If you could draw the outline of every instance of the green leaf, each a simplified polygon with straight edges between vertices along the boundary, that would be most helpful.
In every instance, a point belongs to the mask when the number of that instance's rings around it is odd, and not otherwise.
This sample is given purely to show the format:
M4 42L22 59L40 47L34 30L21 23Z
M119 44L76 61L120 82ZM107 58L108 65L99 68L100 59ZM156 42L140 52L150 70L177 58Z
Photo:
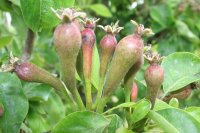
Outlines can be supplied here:
M34 133L40 133L49 131L61 120L65 117L65 107L60 98L55 92L56 91L51 90L50 95L49 93L48 99L47 101L31 102L30 101L30 106L29 113L28 113L26 121L27 123Z
M156 112L154 111L150 111L148 115L148 117L158 124L159 127L163 129L165 133L179 133L177 129L169 122L162 116Z
M125 102L127 103L123 103L110 109L103 113L105 114L119 108L123 108L134 107L135 103L133 102Z
M94 46L93 55L92 70L92 77L91 81L93 85L96 89L98 89L99 81L99 72L100 62L98 50L96 45Z
M200 124L200 107L189 107L184 110L187 111L189 115L190 114L192 117L193 115L193 119L194 117Z
M165 79L163 85L164 95L167 95L169 92L176 91L189 84L196 81L200 80L200 58L191 53L185 52L179 52L171 54L164 59L162 63L162 66L164 70L165 74Z
M200 129L200 123L194 118L185 111L178 109L173 108L169 108L167 109L166 109L158 111L158 113L174 126L180 133L199 133Z
M98 114L94 112L87 111L83 111L81 112L77 112L70 114L64 118L64 119L59 122L53 130L52 133L67 133L65 132L74 133L102 133L105 128L109 123L109 121L102 115Z
M23 89L27 98L32 101L40 101L44 100L42 101L47 101L52 90L52 88L47 85L43 84L33 83L30 83L26 84L23 88Z
M176 26L179 34L183 36L184 37L188 38L191 42L198 43L200 41L198 37L199 36L197 36L191 31L187 25L188 24L186 24L182 21L177 20L176 22Z
M88 7L92 10L98 15L105 17L112 17L112 15L110 11L105 5L101 4L93 4Z
M4 107L4 113L2 117L1 115L0 122L0 130L1 128L4 133L18 133L20 129L21 125L27 114L28 110L28 101L24 94L22 90L21 82L20 81L15 74L5 73L0 73L0 100Z
M135 80L135 81L138 87L138 98L136 99L140 99L139 100L144 98L146 95L147 88L146 87L143 83L136 79Z
M108 127L107 128L107 133L115 133L115 131L119 128L123 127L123 123L125 123L123 121L118 115L115 114L111 115L110 115L105 118L110 119L110 122Z
M151 17L160 27L162 27L162 29L167 28L167 27L172 25L174 21L173 10L168 6L170 5L164 4L162 5L153 6L150 10L150 15Z
M162 101L158 99L156 99L155 106L154 107L154 111L162 110L168 108L173 108L173 107L169 105L163 101Z
M3 36L5 37L0 37L0 48L2 48L11 43L12 39L12 36Z
M12 4L7 0L0 0L0 4L1 2L0 6L0 10L5 11L11 11L13 9L11 8Z
M26 121L33 133L39 133L46 132L50 130L50 127L46 120L41 116L43 115L36 112L32 110L34 109L30 109L26 119Z
M133 114L132 112L131 117L131 122L135 123L142 119L147 115L151 108L151 104L148 100L144 99L140 101L134 106Z
M129 130L126 128L120 128L118 129L117 129L116 133L135 133L133 131Z
M59 23L59 21L56 16L51 10L51 8L57 9L63 7L68 7L73 6L75 0L69 0L65 1L61 0L24 0L20 0L21 7L24 19L29 28L30 28L35 32L41 29L42 28L51 28L55 26Z

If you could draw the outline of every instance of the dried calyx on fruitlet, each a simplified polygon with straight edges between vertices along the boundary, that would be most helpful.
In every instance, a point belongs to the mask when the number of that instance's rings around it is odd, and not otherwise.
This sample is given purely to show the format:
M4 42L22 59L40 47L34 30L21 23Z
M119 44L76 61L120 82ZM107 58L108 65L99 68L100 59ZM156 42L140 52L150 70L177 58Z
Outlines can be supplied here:
M149 28L145 28L144 25L140 24L139 24L133 20L131 20L132 24L134 24L136 26L135 33L136 34L141 35L139 36L143 36L154 35L154 32Z
M99 18L84 18L86 19L81 19L81 21L83 24L85 28L89 28L94 29L96 27L96 23L101 19Z
M150 64L160 64L161 62L164 58L165 57L161 57L159 53L158 55L158 53L151 50L151 44L149 44L149 45L144 47L144 54L143 54L145 58L148 62Z
M13 56L12 52L10 52L9 59L8 63L6 64L2 64L1 69L0 67L0 72L12 72L15 68L16 63L19 62L19 58Z
M86 13L85 12L81 12L81 11L72 7L73 8L63 8L55 10L56 9L51 8L51 9L55 14L58 18L64 22L69 22L70 20L70 22L75 20L76 18L81 17L79 18L84 18L86 17Z
M101 25L96 26L102 29L107 33L113 34L117 34L123 29L125 29L123 27L119 27L118 23L120 22L118 21L115 23L113 23L110 25L103 26Z

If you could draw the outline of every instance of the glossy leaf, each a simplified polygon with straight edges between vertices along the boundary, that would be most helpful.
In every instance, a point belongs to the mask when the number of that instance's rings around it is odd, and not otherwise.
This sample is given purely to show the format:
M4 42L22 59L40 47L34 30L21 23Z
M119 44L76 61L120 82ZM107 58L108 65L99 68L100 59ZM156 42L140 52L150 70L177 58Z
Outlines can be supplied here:
M134 133L134 132L126 128L121 128L117 129L116 133Z
M134 107L135 105L135 103L133 102L125 102L127 103L123 103L110 109L103 113L105 114L112 111L116 109L123 108Z
M170 108L174 108L165 102L158 99L156 99L155 106L154 107L154 111L162 110L165 109Z
M105 17L112 17L112 15L108 8L104 5L102 4L92 4L94 5L90 5L89 8L92 10L98 15Z
M163 29L173 24L174 20L173 13L172 9L168 6L170 5L165 4L161 5L153 6L150 11L150 15L151 17L155 22L156 23Z
M42 28L51 28L55 26L59 23L59 21L56 17L56 16L51 10L51 8L57 9L63 7L69 7L73 5L74 4L74 0L69 0L65 1L59 0L20 0L21 7L24 19L28 27L29 27L35 32L41 29Z
M177 20L176 22L177 28L178 33L184 37L188 38L191 42L198 43L200 41L198 37L199 36L197 36L191 31L187 25L188 24L186 24L182 21Z
M196 56L191 53L183 52L176 52L178 53L174 53L168 56L163 60L162 65L163 68L165 73L165 79L163 85L164 95L165 95L170 92L175 91L176 91L187 85L200 79L200 58Z
M148 115L148 117L158 124L159 127L163 129L165 133L179 133L177 129L169 122L162 116L158 113L154 111L150 111Z
M64 118L64 119L59 122L53 130L52 133L65 133L67 132L72 133L70 132L77 133L89 133L87 132L94 133L102 133L107 125L109 124L109 122L104 116L93 112L87 111L83 111L81 112L77 112L70 114Z
M198 121L199 121L200 124L200 107L189 107L184 110L186 111Z
M65 107L60 98L55 92L56 91L51 90L50 94L49 94L48 99L47 101L43 101L35 102L37 101L31 102L30 101L30 106L29 113L28 113L26 121L34 133L46 132L52 130L53 127L61 120L65 117Z
M20 129L21 125L27 114L29 105L28 106L28 101L24 94L22 90L21 82L20 81L15 74L5 73L0 73L0 100L4 107L4 113L2 117L1 115L0 122L0 130L1 128L4 133L18 133Z
M189 133L187 132L195 133L199 133L200 129L200 123L194 118L186 112L182 110L173 108L170 108L166 109L158 111L158 113L174 126L180 133Z
M34 83L30 83L26 84L23 88L23 89L25 93L25 94L29 100L34 101L39 101L44 100L42 101L47 101L52 90L52 88L50 86L42 84Z
M0 10L5 11L11 11L11 3L9 1L5 0L0 0L0 4L1 2L0 6Z
M3 36L5 37L0 37L0 48L2 48L9 44L9 42L10 44L12 40L12 36Z
M135 105L135 106L133 111L131 115L131 122L135 123L142 119L147 115L151 108L151 104L148 100L144 99L140 101Z
M125 123L123 121L118 115L115 114L111 115L110 115L105 118L110 119L110 122L107 128L107 133L115 133L117 129L123 127L123 123Z

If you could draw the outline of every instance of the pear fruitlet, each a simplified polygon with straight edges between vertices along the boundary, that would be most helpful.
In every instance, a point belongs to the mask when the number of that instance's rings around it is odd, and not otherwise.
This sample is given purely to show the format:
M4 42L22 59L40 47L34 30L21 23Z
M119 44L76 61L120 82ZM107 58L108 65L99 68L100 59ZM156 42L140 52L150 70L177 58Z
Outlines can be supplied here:
M82 45L83 63L83 72L85 83L85 89L86 103L86 107L87 109L91 109L92 107L92 103L91 80L92 66L93 48L94 45L96 40L96 36L94 32L94 29L98 20L99 19L86 19L84 22L84 27L85 29L81 32L82 38Z
M152 109L154 106L155 102L158 90L159 90L164 80L164 72L160 65L154 63L152 64L146 69L144 77L147 85L148 90L147 93L147 99L149 99L150 100L152 104Z
M74 23L70 22L68 23L64 23L57 26L54 32L54 42L57 53L58 53L61 64L62 74L64 81L69 90L71 91L74 89L76 89L76 80L75 76L76 62L79 50L80 50L81 46L81 34L79 29Z
M83 58L83 64L84 76L85 78L89 78L89 79L91 78L92 64L92 63L93 47L95 43L96 39L96 36L93 29L89 28L84 29L81 33L82 37L82 42Z
M104 84L101 82L104 82L105 77L107 70L109 64L115 50L116 44L117 46L117 41L115 36L123 29L123 27L119 27L118 23L120 22L118 21L114 24L108 25L104 27L100 25L98 25L98 27L103 29L106 33L106 35L104 35L100 42L100 51L101 49L100 58L100 84Z
M106 71L109 63L115 50L116 44L117 46L117 41L115 37L115 35L111 34L107 34L101 39L100 44L101 51L100 62L100 77L105 77Z
M120 83L121 81L125 76L128 71L136 62L142 55L144 46L143 44L143 40L142 40L140 35L136 34L135 34L124 37L121 41L120 39L120 41L116 47L111 64L107 77L104 87L104 96L110 96L114 91Z
M41 68L40 68L37 66L29 62L25 62L23 63L19 63L15 65L15 69L14 70L18 77L22 80L29 82L34 82L47 84L58 90L64 88L61 86L63 85L58 83L62 82L57 78L52 75L52 74Z
M138 88L136 83L134 81L131 93L131 100L132 102L136 102L138 93Z

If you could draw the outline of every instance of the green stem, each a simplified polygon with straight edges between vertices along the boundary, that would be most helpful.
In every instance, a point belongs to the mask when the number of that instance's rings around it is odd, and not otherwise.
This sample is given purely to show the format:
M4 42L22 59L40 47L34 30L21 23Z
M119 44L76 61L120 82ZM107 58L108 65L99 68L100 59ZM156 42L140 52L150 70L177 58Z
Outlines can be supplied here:
M80 95L77 89L75 88L72 92L76 102L81 110L85 110L85 107L83 103Z
M154 111L150 111L148 115L150 119L151 119L157 123L164 131L166 133L179 133L179 131L171 124L164 118L156 112Z
M104 109L105 106L109 98L110 97L105 97L101 99L97 107L97 112L99 113L103 113Z
M101 99L101 98L103 91L104 78L100 77L99 86L99 88L97 94L96 101L95 101L93 109L95 109L100 101Z
M91 88L91 84L90 80L86 79L85 82L85 89L86 103L86 108L89 110L93 109L92 108L92 97Z
M48 84L50 85L54 88L55 88L57 92L61 97L62 98L65 100L66 100L66 101L72 108L76 107L75 101L70 97L66 90L67 90L63 83L62 82L62 81L56 78L53 78L55 79L50 81L52 82Z
M147 91L148 89L146 98L150 100L151 104L152 104L151 109L153 109L155 104L156 99L158 91L160 87L159 85L159 87L155 87L149 86L147 84Z

